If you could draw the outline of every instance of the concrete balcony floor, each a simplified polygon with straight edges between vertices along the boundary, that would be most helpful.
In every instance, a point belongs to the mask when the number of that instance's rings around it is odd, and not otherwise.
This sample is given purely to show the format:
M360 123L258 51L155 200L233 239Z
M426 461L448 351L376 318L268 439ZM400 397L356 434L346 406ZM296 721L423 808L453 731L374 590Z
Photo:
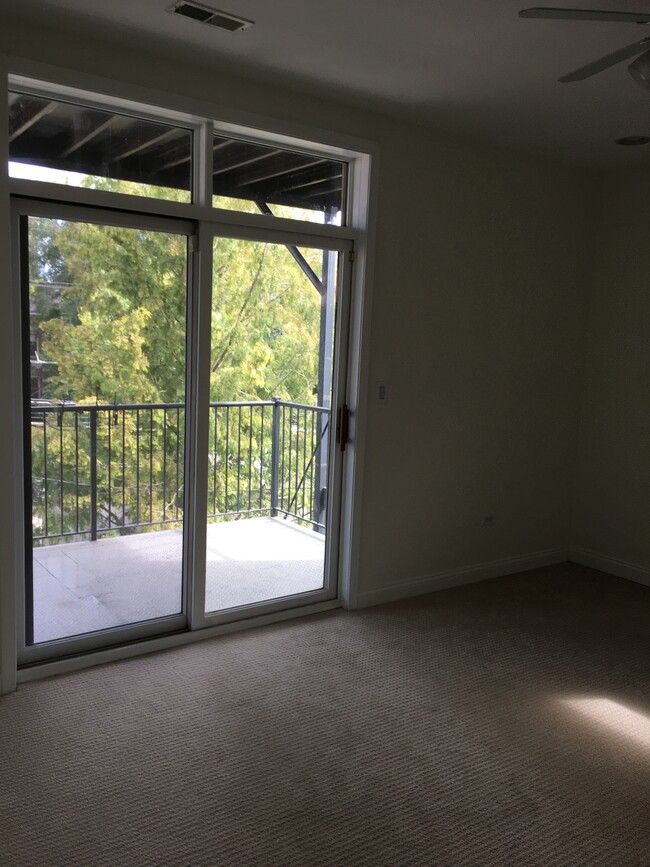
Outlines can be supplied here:
M37 643L175 614L181 610L182 531L175 528L89 542L66 543L34 548L34 638ZM322 588L324 569L324 536L279 518L263 517L209 524L207 534L206 611L217 611L288 596Z

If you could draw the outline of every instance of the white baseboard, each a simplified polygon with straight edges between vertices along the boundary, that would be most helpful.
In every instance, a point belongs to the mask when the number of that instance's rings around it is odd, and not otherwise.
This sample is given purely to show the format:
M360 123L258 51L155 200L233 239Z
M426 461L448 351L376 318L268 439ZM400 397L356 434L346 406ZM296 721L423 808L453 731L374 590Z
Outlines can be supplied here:
M358 593L356 608L362 608L463 585L558 563L566 562L569 558L569 552L565 549L555 549L514 558L509 558L454 570L444 571L402 583L375 590Z
M568 553L568 559L572 562L639 583L650 586L650 569L624 561L581 549L571 549Z

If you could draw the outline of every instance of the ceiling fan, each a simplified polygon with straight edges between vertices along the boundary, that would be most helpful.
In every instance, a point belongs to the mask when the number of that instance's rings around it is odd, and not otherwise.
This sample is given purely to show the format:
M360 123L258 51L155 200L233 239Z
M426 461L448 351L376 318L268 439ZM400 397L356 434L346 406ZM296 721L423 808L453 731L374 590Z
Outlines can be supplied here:
M590 77L634 56L639 55L628 67L629 74L642 87L650 90L650 35L632 44L622 48L559 78L559 82L566 83L583 80ZM583 21L596 21L650 25L650 12L644 13L539 7L519 11L519 17L524 18Z

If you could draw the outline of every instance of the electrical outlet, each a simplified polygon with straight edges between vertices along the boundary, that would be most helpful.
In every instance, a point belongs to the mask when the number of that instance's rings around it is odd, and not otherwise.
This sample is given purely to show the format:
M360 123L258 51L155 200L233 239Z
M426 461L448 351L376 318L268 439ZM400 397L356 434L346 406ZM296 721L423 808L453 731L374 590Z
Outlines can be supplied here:
M493 513L486 513L482 515L481 520L482 526L486 527L490 527L494 525L495 521L495 517Z

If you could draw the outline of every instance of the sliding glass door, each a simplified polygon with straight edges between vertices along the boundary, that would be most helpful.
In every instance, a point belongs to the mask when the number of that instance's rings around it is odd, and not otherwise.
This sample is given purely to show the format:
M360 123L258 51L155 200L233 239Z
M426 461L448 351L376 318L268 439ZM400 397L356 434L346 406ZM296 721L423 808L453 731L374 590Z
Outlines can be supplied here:
M45 659L335 598L342 444L337 444L337 408L345 389L347 241L317 247L318 239L289 232L231 229L210 224L29 200L15 200L16 254L22 294L25 498L25 571L21 662Z
M208 438L205 614L210 615L269 603L294 604L326 597L333 582L326 573L329 503L336 477L331 472L330 450L333 440L333 366L339 279L339 253L292 243L216 236L213 243L209 387L207 414Z
M40 648L42 654L106 643L182 627L186 624L183 562L185 503L188 264L188 239L194 224L149 218L145 219L61 206L24 203L17 218L23 313L23 349L26 565L24 635L26 648Z

